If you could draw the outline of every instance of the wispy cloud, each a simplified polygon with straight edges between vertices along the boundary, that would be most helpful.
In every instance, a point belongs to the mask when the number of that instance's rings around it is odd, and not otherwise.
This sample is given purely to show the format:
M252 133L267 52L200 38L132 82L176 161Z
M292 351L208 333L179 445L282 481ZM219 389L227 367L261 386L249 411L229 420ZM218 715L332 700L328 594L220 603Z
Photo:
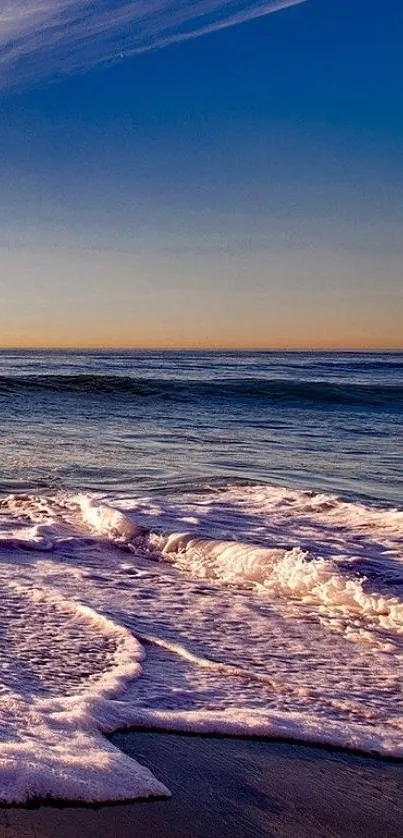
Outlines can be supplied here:
M209 0L0 0L0 89L5 89L41 79L81 71L93 66L118 61L127 56L163 47L171 43L200 36L210 32L268 14L305 1L301 0Z

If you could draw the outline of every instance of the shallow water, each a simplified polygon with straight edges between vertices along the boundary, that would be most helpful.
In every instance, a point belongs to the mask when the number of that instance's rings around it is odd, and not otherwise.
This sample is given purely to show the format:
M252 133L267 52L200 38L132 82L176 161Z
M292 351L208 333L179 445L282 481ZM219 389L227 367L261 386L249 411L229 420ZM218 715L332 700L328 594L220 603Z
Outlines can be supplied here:
M0 652L2 659L0 698L1 745L0 798L7 802L47 796L79 800L113 800L168 793L163 782L108 742L101 734L130 724L163 729L272 735L401 757L403 753L403 701L401 682L403 655L403 511L401 504L403 445L403 358L402 354L190 353L13 353L0 354L0 379L2 459L0 518Z

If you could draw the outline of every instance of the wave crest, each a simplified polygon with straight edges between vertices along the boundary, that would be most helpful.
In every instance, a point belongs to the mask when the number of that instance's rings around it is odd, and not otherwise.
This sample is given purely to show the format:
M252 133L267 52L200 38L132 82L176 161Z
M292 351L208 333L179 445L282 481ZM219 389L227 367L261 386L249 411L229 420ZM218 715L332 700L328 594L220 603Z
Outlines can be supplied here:
M396 385L343 384L327 382L279 379L227 379L204 381L188 379L162 379L107 375L82 374L78 375L58 375L14 377L8 376L0 376L0 394L13 395L44 392L88 396L119 395L127 397L183 401L236 399L286 403L308 402L320 404L338 404L403 408L403 387Z

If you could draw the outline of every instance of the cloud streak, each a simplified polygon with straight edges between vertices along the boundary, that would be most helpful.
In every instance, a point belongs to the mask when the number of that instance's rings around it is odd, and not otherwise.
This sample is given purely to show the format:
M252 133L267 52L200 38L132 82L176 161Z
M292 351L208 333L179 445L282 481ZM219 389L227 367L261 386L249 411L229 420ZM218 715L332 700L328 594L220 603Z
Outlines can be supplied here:
M164 47L172 43L200 36L299 4L305 0L201 0L0 0L0 90L18 87L24 84L86 70L97 65L116 62L125 57Z

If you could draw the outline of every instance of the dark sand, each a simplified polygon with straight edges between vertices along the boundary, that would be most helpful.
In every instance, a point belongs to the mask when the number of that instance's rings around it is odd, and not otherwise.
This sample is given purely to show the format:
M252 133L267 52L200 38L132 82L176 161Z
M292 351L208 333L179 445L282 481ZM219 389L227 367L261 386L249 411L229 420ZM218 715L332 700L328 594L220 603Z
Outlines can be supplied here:
M98 807L60 807L48 805L36 808L9 808L0 810L0 836L24 838L72 838L76 836L110 838L227 838L235 836L250 838L323 838L403 838L403 763L377 759L300 745L259 740L216 738L142 732L115 734L114 743L146 764L172 791L173 799Z

